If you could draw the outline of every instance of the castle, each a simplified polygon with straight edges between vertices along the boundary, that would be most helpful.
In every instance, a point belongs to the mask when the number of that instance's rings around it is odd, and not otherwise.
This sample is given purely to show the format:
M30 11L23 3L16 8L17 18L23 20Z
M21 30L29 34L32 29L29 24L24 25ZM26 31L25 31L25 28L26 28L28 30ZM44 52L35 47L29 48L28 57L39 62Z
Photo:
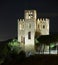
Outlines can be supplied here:
M30 52L31 50L32 54L35 50L34 45L35 47L35 38L39 37L41 35L49 35L49 19L45 18L47 19L42 18L44 19L39 18L41 19L38 18L37 20L37 14L36 10L25 10L24 15L24 19L18 19L18 43L19 41L21 46L25 52Z

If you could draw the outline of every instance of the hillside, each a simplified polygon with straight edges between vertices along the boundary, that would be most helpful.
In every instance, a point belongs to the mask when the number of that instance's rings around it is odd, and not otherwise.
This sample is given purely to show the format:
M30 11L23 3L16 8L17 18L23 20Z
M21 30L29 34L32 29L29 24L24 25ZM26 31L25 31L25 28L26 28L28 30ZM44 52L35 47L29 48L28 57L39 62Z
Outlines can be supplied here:
M30 56L30 57L19 60L19 62L15 60L17 59L15 59L10 62L6 62L2 65L11 65L9 64L14 65L58 65L58 55L36 55L34 56Z

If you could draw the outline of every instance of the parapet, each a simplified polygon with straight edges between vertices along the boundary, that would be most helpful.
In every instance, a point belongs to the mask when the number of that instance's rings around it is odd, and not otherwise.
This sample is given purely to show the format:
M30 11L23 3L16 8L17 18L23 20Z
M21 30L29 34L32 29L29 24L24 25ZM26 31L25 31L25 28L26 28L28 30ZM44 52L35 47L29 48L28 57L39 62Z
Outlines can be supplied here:
M47 18L39 18L38 17L37 22L45 22L50 20Z
M22 19L18 19L18 21L20 21L24 22L26 20Z
M24 19L20 19L19 21L23 21L24 23Z

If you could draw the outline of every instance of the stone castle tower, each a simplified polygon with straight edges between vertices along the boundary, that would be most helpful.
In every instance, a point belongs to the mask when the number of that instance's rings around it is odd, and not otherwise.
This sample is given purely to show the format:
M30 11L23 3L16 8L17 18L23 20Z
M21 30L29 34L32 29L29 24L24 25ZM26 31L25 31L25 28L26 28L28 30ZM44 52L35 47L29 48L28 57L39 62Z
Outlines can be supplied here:
M37 14L36 10L25 10L24 15L24 19L20 19L20 21L18 18L18 43L19 41L22 48L23 48L25 52L31 52L29 51L34 52L35 50L34 46L35 44L35 37L37 37L41 35L49 35L49 19L45 18L47 19L42 18L44 19L37 19ZM35 33L36 33L36 34L35 35Z

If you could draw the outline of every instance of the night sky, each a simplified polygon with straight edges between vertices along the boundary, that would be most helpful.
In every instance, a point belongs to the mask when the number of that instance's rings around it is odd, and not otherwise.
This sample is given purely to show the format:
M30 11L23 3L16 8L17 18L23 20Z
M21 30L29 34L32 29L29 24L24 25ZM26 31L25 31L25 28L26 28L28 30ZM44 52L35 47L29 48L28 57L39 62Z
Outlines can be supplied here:
M57 34L58 32L58 1L56 0L1 0L0 3L0 41L2 41L13 38L17 37L17 19L20 18L24 18L24 10L27 9L36 9L38 14L38 16L37 14L38 18L43 18L41 17L47 18L45 17L50 18L50 34Z

